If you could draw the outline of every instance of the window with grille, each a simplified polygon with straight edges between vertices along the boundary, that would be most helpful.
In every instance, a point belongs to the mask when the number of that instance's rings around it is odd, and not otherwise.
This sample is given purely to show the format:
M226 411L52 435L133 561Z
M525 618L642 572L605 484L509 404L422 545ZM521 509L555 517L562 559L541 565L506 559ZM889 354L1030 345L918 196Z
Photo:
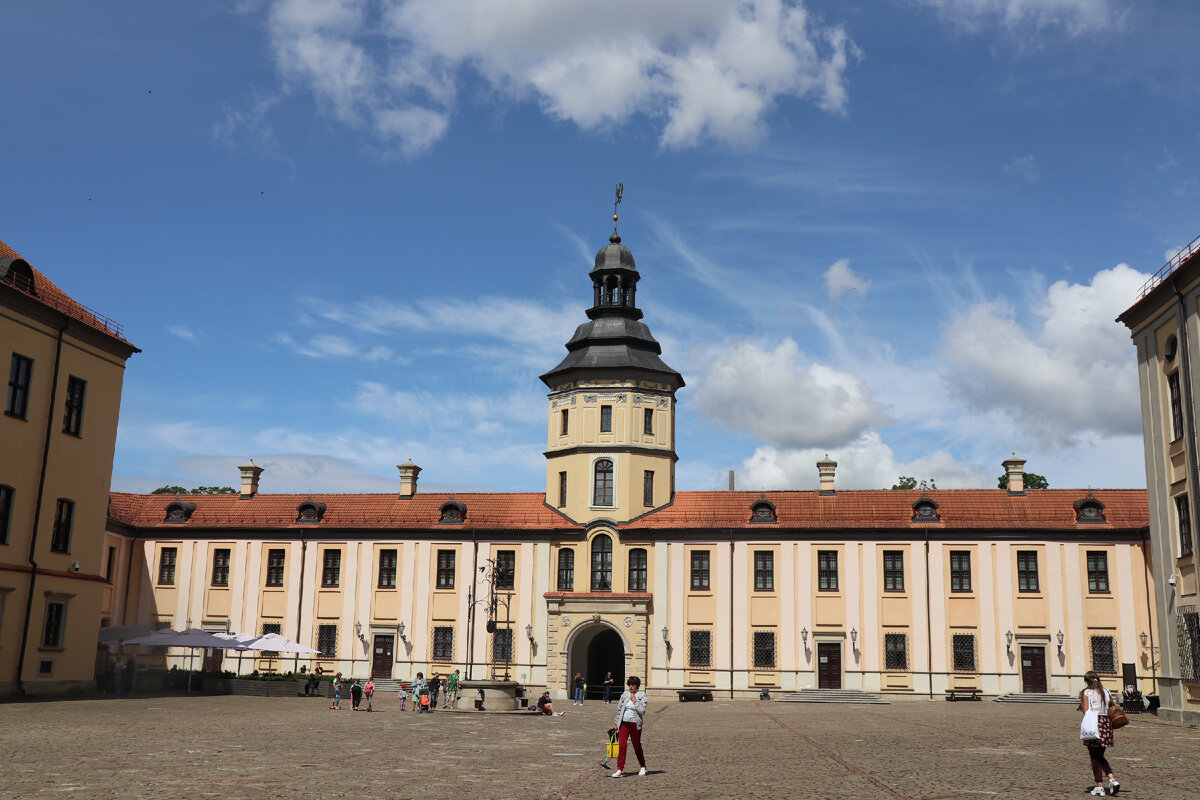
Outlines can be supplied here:
M971 555L970 551L950 551L950 560L951 592L972 592Z
M1180 439L1183 435L1183 419L1182 404L1180 388L1179 373L1175 371L1167 375L1167 380L1170 400L1172 420L1172 441Z
M695 591L706 591L710 589L710 553L706 550L692 550L691 555L691 589Z
M611 507L614 501L613 486L613 462L607 458L595 461L594 472L593 505L598 506Z
M213 551L213 560L211 580L211 585L217 587L223 587L228 586L229 582L230 554L230 549L224 548L220 548Z
M379 569L378 578L378 588L390 589L396 587L396 583L398 556L398 551L394 549L385 549L380 551Z
M28 406L33 361L26 357L13 353L10 365L10 376L6 401L5 414L22 419L26 419Z
M591 591L612 591L612 542L610 537L605 534L599 534L593 540L591 546Z
M160 551L159 563L158 582L159 585L174 585L175 581L175 574L177 555L177 548L173 547L163 547Z
M573 549L560 549L558 556L558 580L557 585L558 591L566 592L573 591L574 575L574 566L575 554Z
M321 656L328 658L336 657L337 653L338 639L338 626L335 624L324 624L318 626L317 648Z
M1040 592L1040 584L1038 570L1037 551L1017 551L1018 586L1019 592Z
M1189 681L1200 681L1200 614L1197 610L1197 606L1181 606L1177 618L1177 629L1180 659L1180 674L1183 679Z
M600 432L611 432L612 428L612 405L601 405L600 424Z
M282 623L269 623L262 623L261 627L260 636L264 636L268 634L282 635ZM268 658L275 658L279 656L279 651L261 651L261 655Z
M432 657L433 661L448 662L454 660L454 628L450 626L436 626L433 630Z
M1086 555L1087 561L1088 583L1090 593L1106 593L1110 592L1107 559L1107 553L1103 551L1088 551Z
M644 506L651 507L654 505L654 472L649 470L644 471L643 490L643 498Z
M903 592L904 586L903 551L883 551L884 573L884 591Z
M908 670L908 635L901 633L887 633L885 637L885 668L891 670Z
M63 432L76 436L81 435L83 413L87 381L73 376L69 376L66 392Z
M322 578L322 586L330 588L340 586L340 578L341 550L329 549L324 551Z
M755 669L773 669L776 664L776 634L772 631L755 631L753 635L753 664Z
M647 590L647 551L642 548L634 548L629 551L629 563L628 592L643 592Z
M0 544L7 544L8 542L13 510L14 490L12 487L0 485Z
M818 551L818 591L838 591L838 551Z
M644 409L643 423L643 433L646 435L653 435L653 422L654 410L649 408Z
M1090 636L1091 646L1092 669L1096 672L1102 674L1117 674L1117 662L1115 644L1115 638L1111 636Z
M567 472L563 471L559 471L559 494L558 507L565 507L567 500Z
M266 579L266 586L271 587L279 587L283 586L285 563L285 549L270 549L268 553Z
M499 590L511 590L515 588L515 550L501 550L496 552L495 565L495 588Z
M438 550L437 559L436 588L441 589L453 589L455 585L455 568L456 552L453 550Z
M47 602L43 633L42 648L57 649L62 648L65 628L65 622L66 602L61 600L51 600Z
M774 584L773 551L754 551L754 587L756 591L774 591Z
M1186 494L1175 497L1179 534L1179 550L1181 558L1191 555L1193 551L1192 538L1190 527L1190 511L1188 497Z
M494 662L511 662L513 658L513 630L510 628L497 628L493 635L492 649Z
M688 633L688 650L687 659L689 667L710 667L712 663L712 631L703 629L691 629Z
M50 545L51 552L70 553L74 508L75 504L71 500L59 498L57 502L56 512Z
M955 671L972 672L977 671L976 646L976 638L974 634L953 634L952 639L952 666Z

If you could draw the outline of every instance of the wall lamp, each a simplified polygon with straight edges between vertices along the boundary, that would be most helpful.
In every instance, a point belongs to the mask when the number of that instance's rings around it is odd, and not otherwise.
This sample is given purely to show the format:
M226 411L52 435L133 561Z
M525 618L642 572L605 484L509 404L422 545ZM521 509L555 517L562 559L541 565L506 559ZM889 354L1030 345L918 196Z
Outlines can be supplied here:
M527 624L526 631L527 637L531 645L535 644L533 633L533 628L532 624Z
M857 650L857 643L858 633L856 629L853 627L850 633L851 637L852 645Z
M669 631L668 627L664 626L661 631L663 640L666 644L670 645L669 635Z
M1011 653L1012 651L1012 646L1014 638L1014 635L1010 629L1005 635L1007 646L1008 652Z
M802 642L807 649L808 632L807 628L802 628L801 632Z
M365 647L367 646L367 640L362 631L363 626L362 626L361 622L356 622L355 627L355 633L361 644Z
M405 636L405 624L402 622L398 622L397 629L398 635L401 641L407 644L407 640Z
M1064 632L1060 629L1056 635L1057 640L1058 648L1060 654L1064 652Z

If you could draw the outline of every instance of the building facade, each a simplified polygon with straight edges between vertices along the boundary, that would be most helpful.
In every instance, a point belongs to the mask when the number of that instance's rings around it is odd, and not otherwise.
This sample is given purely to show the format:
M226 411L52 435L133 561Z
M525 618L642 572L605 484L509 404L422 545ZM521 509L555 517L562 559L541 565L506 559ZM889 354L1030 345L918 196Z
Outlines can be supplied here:
M1148 652L1161 660L1161 716L1195 723L1200 722L1200 599L1196 566L1197 532L1191 518L1198 501L1196 403L1197 382L1193 370L1200 355L1197 345L1200 328L1200 238L1178 254L1144 286L1139 300L1118 318L1129 327L1137 352L1148 494L1150 557L1161 577L1154 595L1155 624L1160 635L1147 637Z
M595 689L608 671L618 680L636 673L652 693L704 687L731 697L820 686L939 698L949 688L976 688L985 693L1078 691L1078 676L1091 667L1110 677L1137 670L1141 689L1151 692L1153 677L1138 660L1138 635L1149 627L1154 578L1145 557L1146 493L1120 490L1024 490L1022 460L1008 459L1008 489L950 491L847 491L836 488L836 462L819 462L820 490L764 492L675 492L675 396L684 379L666 363L636 303L639 275L633 257L615 232L591 270L592 303L559 364L541 377L548 389L545 492L424 494L415 463L401 464L398 491L388 495L279 495L260 492L261 469L251 462L241 467L241 495L168 496L111 494L108 541L126 565L112 624L280 633L321 651L313 659L210 655L210 665L242 671L316 664L351 675L402 678L457 669L470 678L511 678L562 697L577 673Z
M106 515L125 362L137 349L124 338L117 324L79 304L4 243L0 241L0 354L9 369L4 411L0 419L0 693L55 693L92 686L97 652L98 609L111 605L116 576L115 554L105 548Z

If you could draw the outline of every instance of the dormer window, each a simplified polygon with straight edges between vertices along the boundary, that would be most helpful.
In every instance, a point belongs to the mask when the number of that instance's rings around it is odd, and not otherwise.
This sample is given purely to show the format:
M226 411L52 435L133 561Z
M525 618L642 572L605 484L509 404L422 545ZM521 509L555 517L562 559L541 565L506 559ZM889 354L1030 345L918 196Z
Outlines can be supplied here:
M465 520L467 509L466 505L452 499L441 506L440 513L439 524L457 524L461 525Z
M912 522L917 523L933 523L940 522L939 506L937 502L928 497L922 497L912 504L913 509Z
M166 515L164 519L164 524L183 524L189 521L196 508L196 504L192 503L184 503L176 501L169 504L166 508Z
M32 270L28 263L18 258L0 258L0 283L5 283L27 294L37 296L36 287Z
M765 495L751 504L751 514L749 522L753 524L771 524L778 523L775 504L766 499Z
M1106 519L1104 513L1104 504L1095 498L1090 493L1087 497L1078 501L1073 504L1076 514L1076 522L1081 524L1092 523L1105 523Z
M317 524L321 522L327 507L325 503L316 503L310 500L300 504L297 509L298 515L296 520L296 524Z

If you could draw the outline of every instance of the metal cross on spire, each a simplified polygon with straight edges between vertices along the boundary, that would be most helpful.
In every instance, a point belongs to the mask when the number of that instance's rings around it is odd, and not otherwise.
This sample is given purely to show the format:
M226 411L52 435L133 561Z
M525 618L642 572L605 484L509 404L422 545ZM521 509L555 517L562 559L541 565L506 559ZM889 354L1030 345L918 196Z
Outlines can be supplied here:
M617 235L618 207L623 197L623 183L616 183L613 220L614 224L614 235Z

